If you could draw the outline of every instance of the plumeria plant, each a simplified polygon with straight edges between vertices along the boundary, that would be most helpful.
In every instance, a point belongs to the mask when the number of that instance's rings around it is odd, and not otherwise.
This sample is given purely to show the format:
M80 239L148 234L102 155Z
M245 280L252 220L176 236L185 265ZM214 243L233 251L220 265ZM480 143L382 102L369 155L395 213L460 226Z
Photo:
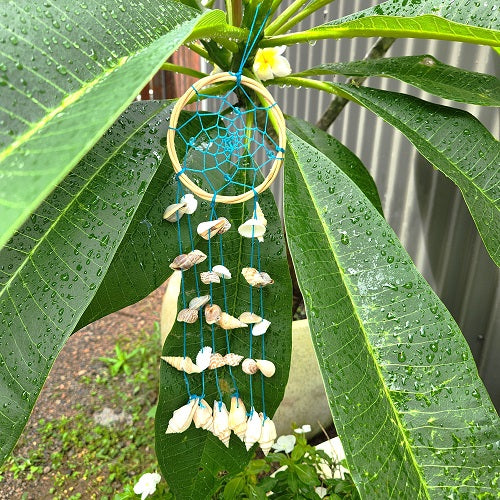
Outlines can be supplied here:
M3 1L1 17L0 86L0 451L5 460L19 438L57 354L71 334L92 322L143 298L169 278L169 265L178 254L177 227L163 220L163 210L176 199L177 184L165 142L174 100L135 101L135 97L160 68L202 78L206 74L168 61L173 52L182 45L224 72L237 72L272 89L274 84L307 87L365 107L399 130L432 165L459 187L493 262L500 264L499 146L487 129L469 113L407 95L361 86L358 82L367 76L398 79L441 98L483 106L499 106L499 82L494 76L451 67L426 54L355 61L333 61L293 74L294 64L285 58L285 46L322 39L365 37L398 38L429 38L484 45L499 52L498 6L495 1L388 0L350 15L300 32L299 23L330 2L323 0L225 0L225 10L215 9L210 1L49 0L41 2ZM497 414L480 379L469 348L454 319L417 270L385 219L375 184L361 161L335 138L296 117L287 117L287 141L284 159L284 215L282 220L269 189L258 198L268 225L260 259L272 272L276 288L266 288L271 329L266 333L266 348L277 366L266 393L267 413L272 417L283 396L290 362L293 276L301 292L336 429L343 441L348 469L362 499L497 498L499 485L499 427ZM162 365L156 422L158 467L176 498L201 500L248 484L248 464L253 455L233 433L227 447L210 433L192 426L180 435L164 434L173 411L185 402L184 381L170 377ZM310 475L310 499L327 489L331 499L341 496L311 474L315 464L298 467L297 456L315 458L302 433L295 433L296 445L290 455L281 439L271 457L289 468L268 482L272 490L300 495L291 476ZM237 228L248 216L250 206L217 204L218 214ZM228 308L231 315L247 297L248 287L239 275L228 288ZM235 270L248 257L236 242L226 254L225 267ZM180 329L174 326L162 351L182 353ZM189 122L189 110L178 119L196 135L214 116ZM139 481L136 492L144 497L155 488L157 475ZM356 85L335 83L318 77L338 74L357 78ZM232 382L223 368L218 379L228 405ZM250 472L255 490L268 461ZM220 95L226 88L224 83L210 87L209 94ZM202 221L199 209L191 216L194 225ZM325 130L333 118L329 114L322 122ZM208 210L209 203L200 199L200 207Z

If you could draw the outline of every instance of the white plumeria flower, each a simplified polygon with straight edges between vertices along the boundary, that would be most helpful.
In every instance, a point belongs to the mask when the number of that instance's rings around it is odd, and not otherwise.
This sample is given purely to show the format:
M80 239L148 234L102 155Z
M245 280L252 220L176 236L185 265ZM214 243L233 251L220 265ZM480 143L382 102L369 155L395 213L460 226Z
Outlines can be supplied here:
M315 492L317 493L320 498L324 498L327 494L327 489L321 486L315 488Z
M258 78L263 81L272 79L275 77L283 77L289 75L291 72L291 68L287 59L281 55L285 50L287 46L280 46L276 47L269 47L261 49L258 49L254 59L253 70Z
M136 494L141 496L141 500L144 500L148 496L155 493L157 484L160 482L161 478L160 474L156 473L145 473L140 477L139 481L135 484L133 489Z
M311 432L311 426L308 424L306 424L301 427L294 430L294 432L298 434L302 434L306 433Z
M290 453L293 449L295 445L296 441L296 437L293 435L285 435L279 437L272 447L277 452L283 451L286 453Z

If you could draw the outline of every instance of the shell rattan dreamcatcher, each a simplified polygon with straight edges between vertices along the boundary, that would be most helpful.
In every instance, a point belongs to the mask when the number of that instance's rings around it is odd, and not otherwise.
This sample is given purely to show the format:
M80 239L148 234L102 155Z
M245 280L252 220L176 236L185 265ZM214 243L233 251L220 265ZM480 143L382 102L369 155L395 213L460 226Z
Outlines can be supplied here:
M248 450L257 442L267 455L276 437L275 423L266 415L265 400L266 378L274 376L274 363L265 357L266 338L274 329L266 318L263 288L273 284L272 271L261 269L260 249L264 242L267 221L259 205L259 195L271 185L283 163L286 140L284 117L270 93L259 83L242 75L243 67L261 30L253 37L249 37L239 71L219 73L203 78L190 87L178 101L172 112L167 139L167 147L177 178L177 199L167 208L164 218L177 225L179 253L170 266L175 272L170 280L176 280L180 289L182 307L175 320L182 323L184 351L182 356L163 356L163 360L184 374L188 402L173 412L165 433L182 433L192 424L213 433L228 447L232 430L245 444ZM229 314L226 287L235 274L240 272L249 287L249 308L238 312L238 318ZM227 269L224 264L224 233L238 231L243 245L247 245L249 258L240 269ZM217 203L237 204L253 200L253 216L237 228L232 228L228 220L217 215ZM223 400L217 370L227 366L233 385L229 412ZM249 336L249 351L244 353L231 351L230 331L237 329ZM216 387L219 398L211 403L205 400L205 377L207 370L214 370ZM198 206L196 197L209 202L206 220L194 227L191 216ZM241 370L249 376L249 393L244 396L239 393L234 370ZM184 285L185 273L194 273L196 295L188 297ZM194 247L194 231L208 242L208 255ZM197 111L179 125L180 112L190 103L194 103ZM202 394L191 394L190 377L201 377ZM187 338L199 337L199 352L187 352ZM226 341L217 346L215 329L223 329ZM186 148L183 158L179 159L175 143L176 138ZM184 224L189 234L189 243L182 243L180 227ZM254 407L254 390L261 390L261 408ZM218 304L212 299L217 286L224 299ZM254 346L259 342L260 359L254 359ZM192 136L190 125L197 125L198 132ZM210 189L201 189L201 183ZM223 88L216 95L214 90Z

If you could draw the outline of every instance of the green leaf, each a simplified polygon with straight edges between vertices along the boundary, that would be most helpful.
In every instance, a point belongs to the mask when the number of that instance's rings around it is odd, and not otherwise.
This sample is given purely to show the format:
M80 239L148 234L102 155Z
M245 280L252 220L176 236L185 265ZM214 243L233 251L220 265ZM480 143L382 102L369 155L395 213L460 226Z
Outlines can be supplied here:
M500 82L497 77L490 75L468 71L444 64L430 55L413 56L333 63L320 65L290 76L305 76L339 74L347 76L369 77L374 76L395 78L428 92L446 99L480 105L491 106L500 106Z
M245 486L245 477L238 476L230 480L226 485L224 489L223 495L224 499L230 500L234 499L244 490Z
M166 134L169 102L146 101L133 103L99 142L80 162L0 251L0 339L0 458L4 460L21 433L55 358L97 290L129 225L148 184L159 165L163 151L159 139Z
M499 419L478 374L468 345L450 314L416 269L392 230L352 181L329 158L289 132L287 155L285 159L285 225L290 249L305 302L312 336L336 427L342 440L351 473L363 498L479 498L482 493L492 499L496 493L499 474Z
M205 430L192 427L180 434L164 434L174 410L187 403L188 398L184 378L180 372L162 362L160 373L160 390L156 426L156 451L161 469L169 485L178 498L196 500L210 497L217 485L223 470L232 474L238 473L252 457L252 451L247 452L242 442L232 433L229 449L225 447L221 441ZM261 340L265 341L266 358L272 360L276 366L275 376L265 380L265 401L267 414L272 417L283 396L288 374L291 344L291 286L280 218L272 194L268 190L259 196L259 202L268 221L265 240L261 247L261 268L269 273L275 282L263 289L264 316L272 323L264 337L253 337L253 358L258 359L261 355ZM241 269L248 266L250 261L250 240L240 238L236 228L250 217L254 201L245 204L216 206L217 216L225 216L232 224L232 229L223 235L224 265L229 268L233 277L226 283L228 312L236 317L244 311L249 310L249 286L241 275ZM181 323L176 322L163 347L163 355L183 356L183 331ZM249 330L230 330L231 351L249 357ZM233 369L240 395L248 411L250 410L249 377L242 372L241 366ZM187 338L187 355L194 358L200 348L199 331L201 327L197 324L189 326ZM215 371L209 370L205 377L205 399L211 407L218 396L215 386ZM229 397L233 391L233 384L228 372L226 368L217 370L226 405L229 410ZM209 204L204 201L192 217L191 225L194 231L198 223L209 218ZM184 272L187 301L196 295L194 269ZM253 392L256 411L262 411L261 376L254 377ZM216 350L222 354L226 354L225 333L220 327L214 329ZM202 394L201 375L189 375L190 392L197 395ZM222 285L214 285L212 294L214 303L224 306ZM195 235L194 246L209 255L207 242ZM216 236L212 250L214 264L221 262L219 255L219 240ZM183 249L189 241L187 234L187 219L181 219ZM205 345L212 345L211 328L205 324L203 328ZM208 261L198 265L198 272L208 270ZM170 238L176 239L175 225L170 224ZM208 293L209 287L201 284L201 293ZM254 305L259 297L254 289ZM173 189L171 197L164 202L169 203L174 198ZM170 261L175 257L178 251L173 255L168 255Z
M359 158L351 151L336 139L327 133L305 121L298 118L287 116L287 126L292 132L327 156L333 162L340 167L363 192L379 212L383 215L382 207L377 188L373 179L368 171Z
M392 92L368 88L337 84L334 88L339 89L362 105L374 112L386 121L397 128L412 142L419 152L458 186L470 211L491 258L500 266L500 170L498 166L500 162L500 154L499 143L483 125L473 116L465 111L430 103L414 97Z
M0 55L0 121L4 132L0 136L0 208L0 247L7 240L92 146L140 91L167 58L197 26L205 27L220 18L216 11L202 15L178 2L166 0L146 3L112 1L103 3L95 0L76 2L70 0L46 1L41 6L27 0L2 2L0 26L4 38Z
M378 5L339 19L334 20L312 29L297 33L272 37L263 42L262 46L287 45L319 39L332 38L367 37L379 36L401 38L415 38L453 40L496 47L500 45L500 36L497 4L493 0L472 2L468 0L456 0L452 2L444 2L440 0L421 0L417 1L389 0Z

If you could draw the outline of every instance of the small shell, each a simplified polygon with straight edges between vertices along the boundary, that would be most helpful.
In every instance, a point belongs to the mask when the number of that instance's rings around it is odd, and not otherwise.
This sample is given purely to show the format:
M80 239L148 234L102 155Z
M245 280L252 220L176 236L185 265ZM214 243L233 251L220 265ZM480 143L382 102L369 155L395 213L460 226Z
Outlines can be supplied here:
M202 371L209 367L210 362L212 354L212 348L208 346L204 346L198 353L196 357L196 364Z
M250 416L247 422L247 428L246 428L244 440L247 451L257 442L258 442L261 436L262 430L262 424L263 424L261 416L256 412L254 408L251 408L250 412Z
M163 217L166 220L170 222L175 222L183 216L188 205L188 204L183 202L181 203L177 203L169 205L164 212Z
M219 275L212 271L208 271L200 273L200 277L201 281L205 284L214 283L220 283L220 279Z
M274 282L266 272L260 272L254 268L244 267L241 272L247 282L251 285L257 287L262 287L274 283Z
M197 233L203 238L207 240L209 239L209 232L211 238L217 234L222 234L226 232L230 229L231 225L227 219L223 217L220 218L215 220L203 222L198 225L197 229Z
M185 270L189 269L194 266L194 265L204 261L207 257L204 253L199 250L195 250L186 254L182 254L176 257L169 267L174 270Z
M201 296L193 298L189 303L189 309L198 309L202 307L207 304L210 300L210 295L203 295L205 296Z
M237 354L233 353L229 353L224 356L224 359L225 365L233 367L238 366L244 357L244 356Z
M257 201L256 208L256 217L259 222L265 226L267 226L267 219L266 219L262 210L259 203ZM181 201L183 201L182 198Z
M221 354L217 353L215 353L211 355L210 360L208 367L208 369L212 369L219 368L223 366L225 366L225 362L224 358Z
M244 442L244 438L247 425L247 421L246 410L243 402L241 398L233 397L231 399L231 405L229 415L229 429L233 430L238 437Z
M160 322L161 336L161 345L163 345L175 322L177 314L177 305L180 292L182 277L182 272L176 269L172 274L167 281L167 286L162 301Z
M162 356L161 359L165 361L170 365L180 371L183 371L188 374L197 373L201 373L202 370L194 363L190 357L174 356Z
M256 324L252 327L252 335L255 336L259 336L264 334L267 330L271 324L271 322L265 319L262 320L262 321Z
M183 196L180 200L180 202L186 205L183 209L183 213L189 214L193 214L196 210L198 205L198 202L191 192Z
M277 434L274 422L267 416L263 423L261 435L259 441L259 445L265 456L267 456L277 436Z
M251 237L259 238L264 235L266 230L266 226L260 221L256 219L249 219L242 224L238 227L238 231L241 236L248 238L253 238Z
M196 309L192 309L186 308L188 309L183 309L179 312L177 316L177 320L180 322L191 323L195 323L198 318L198 310Z
M248 325L242 322L238 319L224 312L221 312L219 321L217 323L220 327L226 330L247 327Z
M212 268L212 271L218 275L219 277L223 277L226 279L230 279L232 276L228 268L222 265L217 265Z
M250 375L254 374L258 371L258 367L256 361L250 358L246 358L242 363L242 368L243 372Z
M274 364L270 361L266 360L256 360L256 364L258 368L264 376L268 377L272 377L274 374L276 369Z
M258 323L262 321L261 317L254 313L248 312L243 312L239 317L238 319L242 322L247 324L251 324Z
M207 324L211 325L217 323L219 320L222 312L220 307L215 304L211 304L213 305L206 305L205 309L204 310L205 317Z
M201 399L196 405L196 409L193 418L193 422L196 428L201 428L213 433L213 424L212 409L204 399Z
M197 400L193 399L185 405L174 411L173 415L169 421L167 429L165 434L176 433L180 433L185 431L190 425L194 415L196 408L196 401Z
M218 404L220 403L215 400L213 410L213 434L217 437L224 443L226 447L229 447L229 443L231 431L229 428L229 414L226 407L224 403Z

